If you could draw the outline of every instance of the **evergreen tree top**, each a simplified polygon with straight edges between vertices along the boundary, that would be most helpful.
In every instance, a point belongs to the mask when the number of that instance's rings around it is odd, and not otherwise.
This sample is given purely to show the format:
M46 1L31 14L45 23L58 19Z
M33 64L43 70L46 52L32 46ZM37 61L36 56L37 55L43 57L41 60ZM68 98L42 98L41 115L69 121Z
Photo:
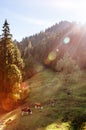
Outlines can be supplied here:
M1 36L3 40L4 39L11 38L12 36L12 34L10 34L9 23L8 25L7 18L4 23L2 28L4 29L2 30L3 32Z
M7 19L5 19L5 21L3 25L5 25L3 26L9 25L7 21Z

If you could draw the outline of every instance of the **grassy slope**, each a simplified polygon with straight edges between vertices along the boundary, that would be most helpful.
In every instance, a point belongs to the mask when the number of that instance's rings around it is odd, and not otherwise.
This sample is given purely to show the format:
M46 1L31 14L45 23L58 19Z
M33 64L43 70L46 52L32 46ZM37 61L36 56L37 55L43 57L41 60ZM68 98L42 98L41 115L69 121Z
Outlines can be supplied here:
M6 129L7 130L50 130L51 127L51 130L62 130L62 127L66 128L63 130L68 130L68 127L67 127L69 124L61 124L61 120L72 120L78 113L78 115L86 113L86 109L85 111L86 105L86 83L85 78L83 78L77 83L72 83L68 85L63 85L63 84L57 73L53 72L49 70L44 70L44 71L39 73L27 81L27 82L30 86L31 91L28 98L24 101L24 102L30 106L31 106L33 113L32 115L25 116L21 116L21 113L20 108L19 108L13 112L9 113L9 117L10 117L17 114L16 118L17 119L12 122L11 121L11 125L7 124ZM33 106L35 102L41 102L43 105L43 109L41 110L34 109L34 106ZM54 99L55 101L55 105L56 106L52 107L49 100L52 99L50 100ZM72 93L68 95L67 92L68 92ZM66 126L64 125L68 125ZM72 128L70 129L72 130Z

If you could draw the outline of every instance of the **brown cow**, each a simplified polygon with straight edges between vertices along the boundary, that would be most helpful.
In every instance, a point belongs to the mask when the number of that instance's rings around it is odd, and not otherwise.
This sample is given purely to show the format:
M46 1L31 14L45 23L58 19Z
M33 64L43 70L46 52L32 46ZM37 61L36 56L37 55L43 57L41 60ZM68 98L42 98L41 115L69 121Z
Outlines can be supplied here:
M37 109L40 108L38 109L43 109L43 105L42 107L41 103L35 103L35 108Z
M32 112L30 108L28 107L23 108L21 109L22 113L22 117L24 114L32 114Z

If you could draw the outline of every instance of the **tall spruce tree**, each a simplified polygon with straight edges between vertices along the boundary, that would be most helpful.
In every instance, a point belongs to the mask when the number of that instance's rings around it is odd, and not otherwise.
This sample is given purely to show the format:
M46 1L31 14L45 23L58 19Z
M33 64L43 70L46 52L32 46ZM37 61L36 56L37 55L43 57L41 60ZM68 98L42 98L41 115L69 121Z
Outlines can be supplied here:
M3 33L3 35L2 33L3 38L5 38L5 39L9 37L10 39L12 36L12 34L10 34L9 24L8 23L6 19L3 25L3 31L2 29Z
M6 19L3 25L3 30L2 30L3 32L0 39L0 90L1 94L3 92L7 94L12 93L13 89L13 85L14 87L16 83L17 84L21 83L22 79L22 72L21 72L23 68L24 64L22 58L21 60L21 55L18 48L12 41L12 34L10 34L9 24L8 23Z

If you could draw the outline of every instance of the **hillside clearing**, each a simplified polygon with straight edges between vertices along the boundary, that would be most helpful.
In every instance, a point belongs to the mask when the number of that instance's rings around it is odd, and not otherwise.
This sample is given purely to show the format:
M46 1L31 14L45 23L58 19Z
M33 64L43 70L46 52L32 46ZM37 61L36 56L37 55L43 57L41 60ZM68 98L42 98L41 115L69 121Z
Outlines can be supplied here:
M82 115L86 114L86 82L84 78L80 79L81 80L76 83L73 83L65 85L64 85L62 81L59 77L58 73L48 70L44 70L33 77L27 81L30 87L30 91L31 91L28 97L23 103L24 104L26 104L31 107L31 109L33 113L32 115L28 115L22 116L21 113L21 107L18 108L12 112L6 114L8 115L4 117L3 115L3 118L8 119L13 118L11 117L15 115L15 119L11 119L10 123L5 123L5 128L4 130L62 130L62 128L65 130L69 130L69 127L66 127L71 125L70 121L72 121L74 117L78 115ZM35 102L39 102L43 105L43 109L36 109L34 108L34 104ZM52 105L52 100L54 101L54 105ZM67 93L70 92L70 94ZM58 125L59 122L59 127ZM71 129L72 130L72 126ZM2 130L4 129L0 129ZM68 126L65 126L66 125Z

